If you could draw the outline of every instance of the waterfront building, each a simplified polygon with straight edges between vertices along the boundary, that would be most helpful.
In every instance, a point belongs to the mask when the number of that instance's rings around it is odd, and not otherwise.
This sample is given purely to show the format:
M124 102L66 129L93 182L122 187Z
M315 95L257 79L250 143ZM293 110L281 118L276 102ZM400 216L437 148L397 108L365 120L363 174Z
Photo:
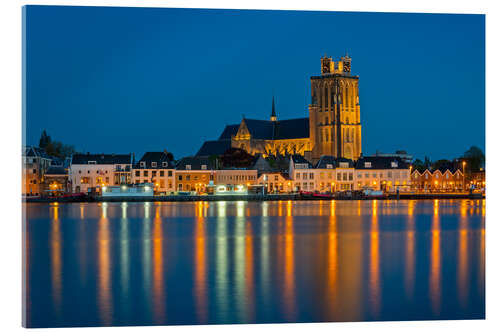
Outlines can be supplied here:
M165 194L175 192L175 166L172 161L169 160L168 155L164 152L146 152L139 161L134 164L132 172L132 183L137 184L152 183L154 194Z
M293 190L294 192L305 191L313 191L316 189L315 178L315 171L312 164L301 155L295 154L290 157L289 170L289 177L292 182Z
M260 174L257 180L257 184L264 187L266 193L289 193L293 191L293 186L292 182L287 175L277 171L268 171L260 173Z
M252 169L227 168L229 169L224 169L216 170L215 175L215 185L227 185L231 186L242 185L249 187L257 183L257 170Z
M23 178L22 195L27 196L35 196L40 195L41 191L40 185L44 178L45 173L49 167L51 162L51 159L44 150L38 147L31 146L23 147L22 155L23 169Z
M412 171L411 177L412 185L412 189L418 192L452 192L456 191L460 192L467 188L465 181L464 175L461 169L452 165L439 168L432 171L426 168L423 172L416 170Z
M410 165L404 161L399 157L370 156L368 157L362 157L355 163L355 190L362 190L366 189L379 190L386 192L395 192L399 189L400 192L410 191Z
M40 192L42 196L56 196L65 194L71 191L71 186L70 188L68 169L62 166L50 166L47 170L44 175L43 180L40 184Z
M351 58L346 55L337 62L328 57L321 58L321 76L311 76L311 103L308 108L309 117L282 120L278 118L274 96L272 100L270 120L260 120L243 118L239 124L232 124L225 127L218 140L206 141L198 151L197 156L221 155L230 147L245 149L251 155L261 154L265 157L272 155L300 154L315 164L324 155L329 155L351 159L357 159L361 154L361 125L360 114L358 76L351 75Z
M72 157L69 176L72 186L72 193L85 193L94 188L99 193L102 186L109 186L127 184L131 184L132 154L88 154L74 154Z
M194 157L184 157L177 163L175 173L175 187L177 191L185 191L201 193L207 193L207 187L214 184L216 171L215 164L215 160L210 158L196 156Z
M354 189L354 164L352 160L344 158L336 158L332 156L322 156L315 167L318 181L317 191L322 192L327 192L350 191Z

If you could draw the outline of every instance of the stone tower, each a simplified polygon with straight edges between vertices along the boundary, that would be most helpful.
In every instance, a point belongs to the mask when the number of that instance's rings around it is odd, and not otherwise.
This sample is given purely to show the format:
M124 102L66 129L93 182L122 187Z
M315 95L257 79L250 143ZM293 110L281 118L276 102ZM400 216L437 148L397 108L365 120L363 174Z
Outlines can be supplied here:
M321 59L321 76L311 76L311 103L309 107L310 137L312 148L311 156L314 163L323 155L329 155L357 160L361 154L361 129L359 95L359 76L351 75L351 58L347 55L336 62L326 56Z

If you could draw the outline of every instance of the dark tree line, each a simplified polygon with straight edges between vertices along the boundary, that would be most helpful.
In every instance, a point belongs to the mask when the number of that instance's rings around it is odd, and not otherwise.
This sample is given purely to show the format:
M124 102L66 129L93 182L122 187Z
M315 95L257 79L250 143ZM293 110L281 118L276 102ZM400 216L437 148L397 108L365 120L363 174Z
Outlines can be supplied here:
M49 136L45 130L43 130L39 142L39 148L44 149L47 154L51 156L59 158L64 159L70 156L75 153L75 149L73 145L62 144L62 142L54 140Z
M465 170L466 174L477 172L484 168L485 160L485 156L482 150L476 146L472 146L462 156L452 160L441 159L433 162L426 156L423 161L420 159L415 159L412 164L414 170L417 170L421 172L425 171L427 169L435 170L443 167L447 167L462 168L464 160L466 164Z

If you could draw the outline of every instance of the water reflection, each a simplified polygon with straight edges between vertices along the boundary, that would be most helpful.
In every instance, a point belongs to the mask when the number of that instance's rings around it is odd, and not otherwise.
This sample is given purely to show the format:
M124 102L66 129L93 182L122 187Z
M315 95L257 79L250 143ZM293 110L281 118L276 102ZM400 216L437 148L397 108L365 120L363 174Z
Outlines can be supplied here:
M373 199L372 204L372 215L370 237L370 280L369 284L370 290L370 300L372 316L376 319L379 313L380 301L380 292L379 251L379 237L378 214L378 201Z
M28 206L30 220L27 225L30 243L27 261L28 326L78 325L221 323L430 319L480 318L484 316L484 201L331 201L147 203L116 203ZM78 311L64 306L79 301ZM39 264L49 259L50 265Z
M52 283L52 294L54 310L54 314L58 321L61 320L62 312L62 257L62 249L61 222L59 219L59 207L58 203L53 203L50 207L52 215L51 231L50 236L51 234L51 271L52 275L51 279Z
M193 264L195 271L195 288L196 308L196 312L198 319L198 321L203 323L207 321L207 304L206 281L207 268L206 265L206 254L205 225L203 217L199 215L196 221L195 238L195 260Z
M434 211L431 228L431 247L430 270L430 295L432 312L436 317L439 316L441 308L441 240L441 236L439 212L439 200L434 200Z
M111 282L111 269L112 269L110 261L110 243L109 222L107 215L108 203L103 203L101 207L102 209L102 213L101 218L98 223L97 246L98 262L98 311L102 324L107 326L112 324L112 315Z

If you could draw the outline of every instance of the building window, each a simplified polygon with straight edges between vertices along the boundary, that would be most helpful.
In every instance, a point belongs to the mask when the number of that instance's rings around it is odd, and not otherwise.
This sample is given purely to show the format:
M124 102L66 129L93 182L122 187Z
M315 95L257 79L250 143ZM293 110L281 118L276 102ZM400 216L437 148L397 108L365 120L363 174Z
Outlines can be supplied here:
M146 166L146 163L143 161L140 162L140 167L143 168Z
M297 173L296 175L296 179L300 179L300 173Z
M347 181L347 173L343 173L342 176L343 181Z
M392 161L391 163L391 167L393 168L397 168L398 167L398 163L396 161Z
M337 180L340 181L341 179L341 173L337 173Z
M191 179L190 175L187 175L186 177L186 181L190 181L191 180L190 177Z
M371 162L365 162L365 168L371 168L372 167Z
M353 173L349 173L349 180L352 181L353 179Z
M79 170L78 173L81 174L81 170Z
M348 163L346 162L340 162L339 165L340 168L348 168Z
M182 175L179 175L178 178L179 181L182 181L183 178Z
M135 171L135 176L138 177L140 177L140 171L138 170Z
M191 165L187 164L189 165L186 165L185 169L187 170L191 170Z
M172 177L173 174L172 171L168 171L168 177Z
M96 163L96 161L88 161L88 164L91 165L95 165Z
M33 174L36 174L36 169L33 169Z
M152 177L156 177L157 172L156 171L152 171Z
M143 176L146 177L148 176L148 171L146 170L143 171Z
M309 175L309 179L314 179L314 173L310 173Z
M332 169L333 167L333 165L331 164L327 164L326 167L328 169Z
M207 169L207 165L203 164L202 166L201 164L201 170L206 170Z
M151 163L152 167L155 167L153 168L157 167L157 162L153 162Z
M169 166L168 165L168 162L162 162L162 166L165 167Z
M160 171L160 177L164 177L164 171L162 171L164 170Z

